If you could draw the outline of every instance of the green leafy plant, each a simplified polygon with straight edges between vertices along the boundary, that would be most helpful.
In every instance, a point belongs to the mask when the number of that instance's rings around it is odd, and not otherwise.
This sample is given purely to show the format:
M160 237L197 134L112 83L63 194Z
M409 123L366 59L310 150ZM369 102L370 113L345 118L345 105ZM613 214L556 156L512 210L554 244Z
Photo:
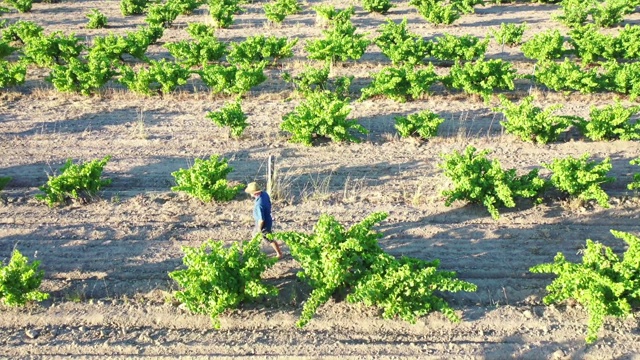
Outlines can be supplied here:
M194 10L195 10L204 4L207 0L169 0L168 2L172 3L173 6L179 10L181 14L186 15L192 14Z
M371 12L375 12L379 13L384 14L395 5L391 4L390 0L362 0L362 5L365 10Z
M630 100L635 100L640 94L640 62L624 63L619 63L616 61L611 61L604 65L606 72L601 79L601 86L608 90L629 95Z
M611 170L612 166L609 158L607 158L600 163L593 161L588 161L590 155L588 153L578 158L570 156L563 159L555 159L549 164L542 165L552 171L550 182L556 188L578 198L582 201L596 200L601 207L609 208L608 200L609 198L605 191L601 188L601 184L613 182L616 178L605 176Z
M12 179L11 177L0 177L0 191L2 191L5 187Z
M450 61L457 60L462 60L469 61L475 59L484 57L489 41L489 37L482 40L480 38L470 35L457 36L445 33L443 36L436 38L431 51L430 56L440 60Z
M215 241L209 240L198 248L185 247L181 248L185 254L183 262L187 269L177 270L169 273L170 277L178 283L182 290L175 292L174 297L184 304L189 311L198 314L206 314L210 316L214 328L219 329L221 325L219 317L225 310L236 308L239 304L266 296L276 296L278 292L277 288L262 281L261 274L276 263L277 258L269 258L260 249L260 236L256 237L250 241L243 241L241 247L235 241L230 248L224 249L222 241Z
M356 28L348 18L347 20L334 21L332 27L328 30L323 30L324 39L308 40L304 49L309 53L309 59L322 60L327 60L333 62L338 60L345 61L348 59L357 60L363 55L365 50L370 45L370 40L366 39L364 34L355 34Z
M193 166L188 169L181 169L170 174L174 177L177 185L171 188L172 191L182 191L204 202L219 201L231 201L244 186L240 184L234 186L230 186L227 179L227 175L234 170L229 166L226 159L221 158L217 155L212 155L208 160L200 159L195 159Z
M561 22L570 28L583 25L586 22L589 15L592 10L593 3L592 1L576 0L562 0L559 4L561 8L561 12L560 15L555 16L555 19Z
M501 45L514 46L519 45L522 41L522 37L526 28L526 23L518 25L511 23L501 23L499 30L492 30L491 32L493 36L497 43Z
M144 13L147 7L151 0L120 0L120 9L123 16L140 15Z
M85 163L75 164L69 158L60 170L60 175L56 176L48 176L48 183L38 188L45 194L37 194L35 198L45 202L48 206L52 207L58 204L65 203L69 198L86 200L86 196L93 196L104 187L111 184L111 179L101 179L103 169L111 157L107 156L99 160L95 160Z
M452 24L455 20L459 19L461 15L453 3L446 4L442 1L436 0L410 0L409 4L415 6L419 13L429 22L435 25L439 25L443 24L448 25Z
M81 39L77 37L73 33L66 36L61 31L56 31L47 36L29 38L23 49L24 55L28 61L42 67L48 67L57 64L61 64L69 61L69 59L78 57L81 52L86 48L81 42Z
M167 94L175 90L178 86L185 85L191 75L191 71L179 64L163 59L159 61L151 60L148 68L143 68L136 72L132 67L125 65L120 67L121 77L117 80L130 90L140 94L151 95L159 93L163 94Z
M27 43L30 39L42 37L44 29L40 26L33 22L29 21L18 20L18 21L10 25L2 30L2 40L10 43L13 42L19 42L23 44Z
M325 62L323 67L320 67L312 65L305 65L304 70L295 77L290 74L285 72L282 77L286 81L294 84L296 91L306 97L310 93L321 90L330 90L339 98L345 99L349 97L349 88L353 80L353 76L344 77L344 76L335 78L330 83L329 79L330 67L330 62Z
M27 65L24 63L11 63L0 59L0 88L4 88L17 85L24 83L26 77L26 73Z
M570 33L570 37L569 41L575 50L576 55L581 58L584 64L592 63L601 58L608 59L614 59L621 58L624 54L624 49L618 39L614 37L602 34L598 30L593 24L573 28Z
M263 8L265 12L266 18L271 21L276 23L280 23L284 20L286 16L295 14L299 13L302 9L302 7L298 1L299 0L276 0L272 2L265 4Z
M640 26L636 25L632 26L627 23L624 28L620 30L617 40L618 40L620 48L623 49L623 56L625 59L636 60L640 59Z
M429 110L426 110L421 112L404 116L394 117L395 127L400 135L403 137L416 136L426 140L437 135L439 126L444 122L444 119Z
M620 139L625 140L636 140L640 139L640 124L637 120L632 122L632 117L640 112L640 106L624 107L620 102L616 102L615 105L609 105L600 109L592 106L590 112L590 121L582 120L576 124L584 135L591 140L596 141Z
M227 52L226 45L217 39L213 32L213 29L203 24L195 23L191 23L188 27L187 31L194 40L188 40L165 44L164 47L168 49L171 55L176 58L179 62L188 67L192 67L198 65L204 66L214 61L221 59Z
M361 100L365 99L378 95L382 95L399 102L405 102L410 99L416 99L428 93L430 88L439 78L435 72L434 68L431 64L425 69L417 69L409 65L397 68L393 67L387 67L377 73L372 74L373 82L362 90Z
M209 12L217 28L226 28L230 26L233 22L233 15L242 11L239 5L240 1L238 0L209 0Z
M108 20L106 16L97 9L92 9L90 13L85 16L89 19L87 26L85 26L89 29L96 29L105 28L107 25Z
M608 82L607 76L599 73L597 68L586 69L565 58L565 62L559 63L548 61L539 62L536 68L533 78L536 82L544 85L552 90L559 91L578 91L582 93L592 93L601 91L607 88Z
M148 39L148 44L155 44L163 36L164 32L164 28L160 25L149 25L147 26L139 26L136 32L131 33L127 33L127 38L136 39L140 40L141 38L145 43Z
M44 271L39 269L40 261L34 261L30 263L28 258L23 255L16 249L14 249L9 263L5 266L0 266L0 299L5 305L12 306L21 306L31 301L42 301L49 298L49 294L38 291L44 276Z
M445 205L450 206L454 201L463 200L473 203L482 203L494 219L499 219L498 207L505 207L510 208L515 207L515 197L530 198L536 198L544 189L547 183L538 176L538 169L531 170L527 175L518 176L515 169L503 170L498 160L490 160L486 157L491 151L485 150L476 153L476 148L472 146L467 146L463 154L456 150L451 154L442 154L443 162L437 165L444 170L444 174L453 182L453 188L442 192L445 197Z
M354 120L346 120L351 110L348 99L342 99L337 95L328 91L317 91L308 93L305 100L292 111L283 117L283 122L280 127L283 130L293 134L289 142L300 143L311 147L314 137L327 137L336 142L345 141L360 142L357 138L350 134L350 131L355 131L365 135L368 131Z
M629 190L636 190L640 189L640 173L637 173L633 174L633 181L627 185ZM630 165L636 165L640 166L640 157L638 158L630 161Z
M239 97L235 102L227 103L218 112L207 112L206 117L212 120L217 125L221 127L229 126L231 131L231 135L237 138L241 136L248 124L246 121L247 117L241 109L241 100Z
M6 3L12 6L17 10L22 13L31 11L32 7L32 4L33 0L5 0Z
M534 37L523 44L521 49L525 57L538 60L540 61L560 58L565 55L565 51L563 47L564 43L564 39L558 30L548 30L548 31L534 35Z
M18 48L10 46L8 42L3 42L5 41L0 40L0 59L1 59L10 55L15 52Z
M245 41L237 43L232 43L226 60L233 65L250 65L264 61L269 61L274 64L278 59L289 58L293 56L292 48L297 44L298 39L289 40L285 37L280 38L273 36L266 37L262 35L248 37Z
M202 80L210 89L213 93L236 94L241 95L247 92L253 87L260 84L266 80L264 73L265 61L256 65L250 66L226 66L214 64L205 66L200 70L196 71L200 76Z
M487 103L491 98L494 91L498 89L505 90L513 90L516 71L511 63L498 59L484 60L482 58L474 62L469 62L462 65L457 61L452 68L449 75L442 78L442 82L447 86L456 89L460 89L469 94L475 94L481 96Z
M594 2L594 5L590 12L595 24L600 27L611 27L616 25L623 21L626 14L632 12L635 7L630 7L630 6L627 0L607 0L600 2Z
M382 53L388 57L394 65L406 63L414 65L421 63L424 58L430 53L432 47L432 43L424 40L421 36L409 32L407 26L407 20L405 17L402 22L398 24L394 23L391 19L387 19L385 23L381 25L379 30L381 34L374 41L377 46L381 49Z
M353 6L340 10L336 10L333 5L325 4L322 4L311 7L316 12L316 16L322 19L326 22L330 24L335 24L333 23L349 20L351 16L355 14L355 9Z
M588 239L585 247L582 251L582 263L569 263L561 252L554 257L554 262L537 265L529 269L533 273L552 273L558 276L546 288L549 293L543 300L546 305L562 302L572 298L584 307L589 316L586 343L593 343L597 338L597 334L607 316L624 317L632 316L632 307L640 302L640 239L629 233L611 230L612 235L623 240L630 246L622 256L622 260L608 247Z
M551 142L556 141L559 135L567 129L578 118L571 116L563 116L553 115L554 112L562 108L560 104L552 106L543 110L539 107L533 105L534 96L527 96L518 104L513 103L500 94L500 106L492 110L504 113L505 120L501 122L507 133L514 134L523 141L544 144Z
M84 95L90 95L101 88L115 75L115 71L112 65L112 59L104 58L92 57L86 63L80 60L72 57L66 65L54 65L49 76L45 79L52 84L58 91L67 92L78 92Z
M151 26L161 26L165 28L170 27L177 18L181 13L181 8L173 2L168 2L164 3L154 3L147 7L147 15L144 21Z
M95 37L93 44L89 49L88 56L89 59L99 59L106 58L112 60L118 60L123 63L125 60L123 56L126 54L143 61L148 61L146 54L149 45L154 41L151 37L152 35L143 29L139 29L134 32L127 32L125 36L110 34L103 37L99 36Z

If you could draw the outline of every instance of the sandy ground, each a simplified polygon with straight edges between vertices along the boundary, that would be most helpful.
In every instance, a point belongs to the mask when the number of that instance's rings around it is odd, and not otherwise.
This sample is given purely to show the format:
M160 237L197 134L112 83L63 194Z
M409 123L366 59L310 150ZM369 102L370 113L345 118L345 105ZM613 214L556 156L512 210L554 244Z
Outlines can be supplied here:
M504 133L492 106L467 96L438 89L431 97L403 104L380 98L352 104L351 116L371 132L358 144L322 144L309 148L287 143L288 135L279 130L280 119L301 100L288 100L292 88L279 77L284 71L299 72L305 63L304 41L322 35L311 7L319 2L305 2L303 13L288 17L282 25L266 24L261 3L249 4L231 28L216 32L223 41L239 41L255 33L300 38L294 57L267 71L269 80L249 93L242 103L250 124L241 140L234 140L204 117L206 112L219 108L228 98L209 95L195 78L176 93L163 97L141 97L111 83L99 96L85 97L59 93L43 80L47 70L31 69L25 86L0 91L0 176L13 176L0 201L0 258L7 260L13 248L39 261L46 274L42 288L53 295L50 300L21 309L0 308L0 358L106 357L207 357L411 358L640 359L640 333L637 319L608 319L596 344L585 346L587 313L574 304L546 307L541 300L552 277L531 274L527 270L561 252L576 262L587 238L600 241L621 253L625 244L608 233L610 228L639 234L640 199L625 187L637 170L628 163L640 155L638 142L587 142L571 131L559 142L543 146L530 145ZM207 316L191 315L179 308L170 295L177 285L166 274L181 266L182 246L197 246L209 238L232 242L251 237L251 200L241 196L229 203L208 205L169 190L173 183L171 173L211 154L223 155L234 169L229 179L241 182L263 180L267 157L275 155L284 195L274 203L276 230L310 231L321 213L328 213L349 226L374 211L387 211L390 217L377 228L385 234L380 244L392 254L442 260L442 269L456 271L461 279L478 284L477 293L443 294L463 318L457 325L433 313L412 325L399 321L382 320L376 310L331 300L303 330L294 325L310 289L294 277L300 267L290 257L276 264L264 277L282 291L278 297L223 314L221 331L213 330ZM539 207L523 201L494 221L483 207L458 203L446 208L440 193L449 183L437 166L439 154L464 149L468 144L490 149L503 166L524 172L556 158L590 152L595 159L611 158L616 182L603 186L611 198L611 208L579 204L551 192ZM568 31L550 18L557 6L524 3L478 7L475 15L464 16L451 27L435 27L428 24L404 1L385 17L397 20L408 17L412 31L429 38L443 33L485 35L503 22L528 23L525 40L548 27ZM117 1L76 1L35 5L31 14L6 14L6 19L30 19L46 27L47 31L60 30L90 38L108 32L123 33L144 22L141 17L121 17ZM86 161L112 154L104 174L114 181L94 202L50 209L33 198L41 184L69 158ZM591 105L602 106L614 102L612 94L585 95L552 93L521 81L513 95L537 94L539 106L563 103L560 113L587 116ZM431 109L445 118L438 137L423 143L398 138L392 117ZM373 45L360 61L336 65L334 75L355 75L354 97L388 61ZM487 57L512 60L521 74L530 72L533 64L516 48L502 48L491 41ZM205 6L190 16L181 16L160 42L186 38L184 27L191 21L209 22ZM353 22L372 38L385 16L366 13L358 4ZM85 14L96 7L109 16L109 29L87 30ZM165 49L158 44L148 49L154 57L169 56ZM640 17L636 12L626 22L638 24Z

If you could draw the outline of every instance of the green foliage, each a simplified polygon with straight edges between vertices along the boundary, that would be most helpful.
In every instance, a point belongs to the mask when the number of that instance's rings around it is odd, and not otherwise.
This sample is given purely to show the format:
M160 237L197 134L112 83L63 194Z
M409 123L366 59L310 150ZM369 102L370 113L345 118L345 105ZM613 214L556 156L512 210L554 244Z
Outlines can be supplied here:
M29 12L32 8L32 4L33 0L5 0L6 3L12 6L17 10L22 13Z
M434 68L431 64L425 69L417 69L413 66L407 65L398 68L392 67L387 67L383 69L378 73L372 74L373 80L371 84L362 89L362 93L361 100L365 99L378 95L382 95L399 102L406 102L407 100L416 99L424 95L429 93L429 89L439 78L435 72Z
M175 90L178 86L185 85L191 74L190 70L186 69L179 64L163 59L159 61L151 60L148 68L143 68L136 72L129 66L120 66L121 76L118 81L130 90L140 94L151 95L160 93L167 94Z
M260 237L256 237L250 241L243 241L241 247L235 241L229 249L224 249L222 241L207 241L200 248L183 247L184 256L183 262L187 269L172 271L168 275L178 283L183 290L175 292L175 298L184 304L189 311L199 314L207 314L211 317L214 328L220 329L220 321L217 317L228 309L233 309L243 302L252 300L265 296L276 296L278 292L276 287L264 283L260 277L263 272L275 264L277 258L268 258L260 249Z
M640 94L640 62L626 63L621 64L615 61L613 61L603 65L607 71L605 80L607 81L606 88L611 91L629 95L632 101L636 99Z
M154 44L162 37L164 32L164 28L160 25L150 25L138 27L137 31L133 33L128 33L128 38L144 39L148 39L149 44Z
M90 13L85 16L89 19L87 26L85 26L89 29L96 29L105 28L107 25L108 20L106 16L103 14L97 9L92 9Z
M605 191L601 188L601 184L612 182L616 179L605 175L611 170L612 166L609 157L598 164L594 161L588 161L590 154L585 154L579 158L569 156L563 159L554 159L551 164L544 164L542 165L552 171L550 181L553 186L561 191L567 192L570 196L574 196L583 201L596 200L601 207L609 208L608 200L609 198Z
M455 20L459 19L461 15L453 3L446 4L442 1L438 0L410 0L409 4L415 6L419 13L429 22L435 25L439 25L443 24L448 25L452 24Z
M611 27L618 24L624 20L624 15L629 12L630 6L627 0L606 0L601 2L594 2L594 5L590 12L595 24L600 27Z
M276 23L280 23L284 20L287 15L291 15L299 13L302 9L302 7L298 1L299 0L275 0L275 1L265 4L264 7L265 14L267 19L271 21Z
M11 177L0 177L0 190L1 192L4 188L12 179Z
M589 316L586 343L593 343L597 338L597 334L607 316L624 317L632 317L632 306L636 305L640 300L640 239L632 234L611 230L612 234L617 238L624 240L629 246L624 254L622 260L608 247L588 239L586 243L586 247L582 252L582 263L569 263L561 252L554 257L554 262L537 265L529 269L533 273L552 273L558 276L546 289L550 293L542 299L546 305L563 302L568 299L574 299L585 308Z
M38 291L44 276L44 271L39 269L40 261L34 261L29 264L29 259L23 255L16 249L14 249L8 265L4 266L0 266L0 299L5 305L12 306L21 306L30 301L41 301L49 298L49 294Z
M632 26L627 23L624 28L620 30L617 40L618 40L620 48L623 49L624 54L623 55L624 58L632 60L636 60L640 59L640 26L636 25Z
M239 5L240 1L238 0L209 0L209 12L217 28L228 28L233 22L233 15L242 11Z
M485 53L489 42L489 38L482 40L479 38L472 35L455 36L445 33L442 37L438 37L430 53L431 57L441 60L453 61L454 60L465 60L467 61L483 57Z
M582 93L592 93L600 91L606 88L608 80L604 75L598 73L596 68L589 69L583 68L566 58L564 62L560 63L549 61L545 61L538 63L534 77L535 81L544 85L552 90L559 91L578 91Z
M120 0L120 9L123 16L138 15L143 14L151 0Z
M289 58L293 56L292 48L297 44L298 39L289 40L285 37L279 38L275 36L266 37L262 35L248 37L244 42L232 43L226 60L233 65L241 65L245 66L250 65L264 61L269 61L275 64L278 59Z
M559 3L562 10L561 15L555 17L555 19L561 22L567 26L571 28L581 26L586 22L589 15L591 11L593 2L588 0L587 1L581 0L564 0Z
M170 174L175 178L176 185L170 189L173 191L181 191L199 199L204 202L219 201L231 201L243 187L243 185L229 186L227 176L234 168L228 166L226 159L220 159L218 155L213 155L207 160L199 159L195 159L193 166L188 169L181 169Z
M365 34L355 34L356 28L348 18L347 20L334 21L331 28L327 30L323 30L324 39L308 40L304 49L309 53L309 59L322 60L327 60L333 62L338 60L345 61L348 59L357 60L362 56L371 42L365 38Z
M522 37L526 28L526 23L518 25L511 23L501 23L499 30L492 30L491 32L494 38L498 44L502 45L515 46L520 44L522 40Z
M204 66L212 62L220 59L227 53L226 44L219 41L213 33L213 29L203 24L194 23L190 23L187 31L194 40L188 40L165 44L164 47L168 49L171 55L176 58L179 62L188 67L191 67L199 65Z
M215 64L204 66L201 70L197 71L203 81L210 89L213 93L236 94L242 95L247 92L253 87L260 84L266 80L264 73L264 68L267 64L263 62L257 65L251 66L224 66Z
M311 147L314 137L318 136L323 137L327 137L336 142L345 141L360 142L357 138L350 134L352 130L364 134L369 132L354 120L346 120L351 110L348 99L342 99L337 95L329 91L318 91L308 93L305 100L292 111L283 117L283 122L281 125L281 129L290 133L293 135L289 142L300 143Z
M26 73L27 65L24 63L11 63L0 59L0 88L4 88L17 85L24 83L26 77Z
M640 173L637 173L633 174L633 181L627 185L629 190L639 190L640 188ZM630 165L636 165L640 166L640 157L636 159L630 161Z
M8 42L3 42L5 41L0 40L0 59L1 59L10 55L15 52L18 48L17 48L10 46Z
M68 198L77 199L81 198L84 200L86 196L93 196L105 186L111 184L111 179L101 179L103 168L110 159L110 155L100 160L94 160L87 163L75 164L69 158L60 170L60 175L56 176L48 176L48 182L38 189L46 194L37 194L34 198L46 202L48 206L52 207L58 204L66 202Z
M501 122L507 133L514 134L523 141L544 144L551 142L556 141L559 135L567 129L576 119L575 117L553 115L554 112L562 108L560 104L552 106L544 110L533 105L534 96L528 96L523 99L520 104L511 103L505 96L500 95L501 106L494 108L493 111L498 111L503 113L506 120Z
M316 16L323 19L330 24L334 24L338 22L341 22L350 20L351 16L355 14L355 9L353 6L340 10L336 10L333 5L324 4L320 4L312 7L312 9L316 11Z
M590 24L585 26L575 27L570 33L570 37L569 41L574 48L577 56L582 59L584 64L592 63L601 58L608 59L616 59L622 57L624 51L619 40L613 37L601 34L595 26Z
M207 112L206 117L212 120L217 125L221 127L229 126L231 131L231 135L237 138L241 136L248 124L246 121L247 117L241 109L241 101L239 97L235 102L227 103L218 112Z
M416 135L422 139L428 139L437 135L439 126L444 122L444 119L428 110L406 116L394 117L395 127L400 135L403 137L416 136Z
M126 36L121 36L109 34L104 37L99 36L94 38L94 42L91 48L89 48L88 59L99 59L106 58L112 60L119 60L124 63L123 55L128 54L140 60L147 61L146 52L152 41L151 36L145 29L141 28L134 32L127 32Z
M69 59L78 57L81 52L86 48L81 42L81 39L77 37L73 33L66 36L61 31L56 31L49 35L30 38L24 46L23 51L25 56L28 61L42 67L48 67L57 64L61 64L69 61Z
M494 219L499 219L498 207L515 207L515 197L532 198L538 196L545 187L547 183L538 176L538 169L531 170L527 175L517 176L515 169L503 170L498 160L489 160L486 156L491 152L487 149L476 154L476 147L468 146L462 154L455 150L452 154L441 154L444 161L437 165L444 170L445 175L453 182L453 188L442 192L445 197L445 205L450 206L455 200L463 200L474 203L482 203Z
M414 258L404 257L397 259L387 254L379 254L374 260L368 273L361 278L347 297L347 301L352 303L361 302L368 306L374 306L381 307L384 311L382 316L388 320L397 316L406 321L414 324L418 317L425 315L433 311L439 311L455 323L461 320L445 300L435 294L445 291L450 292L466 291L471 292L478 290L476 285L457 279L454 271L438 271L439 260L429 262Z
M176 8L180 11L181 14L186 15L192 14L194 10L198 8L206 2L205 0L169 0L168 2L172 4Z
M362 0L362 5L365 10L371 12L375 12L379 13L384 14L395 5L391 4L390 0Z
M593 141L612 140L618 139L627 140L636 140L640 139L640 122L631 120L634 115L640 113L640 106L634 106L626 108L619 102L614 105L609 105L599 109L593 106L591 107L590 116L590 121L583 120L577 123L577 125L585 136Z
M336 78L333 82L333 89L330 89L329 84L330 62L325 62L323 67L319 67L310 65L306 65L303 71L298 76L294 77L288 73L283 73L283 79L288 82L293 83L297 91L304 96L306 96L310 93L320 90L331 90L339 98L347 98L349 95L349 88L353 79L353 76Z
M465 93L480 95L487 103L491 98L495 89L509 90L513 90L516 71L511 63L498 59L494 59L488 60L480 59L474 62L469 62L462 65L457 61L451 69L450 74L442 79L443 83L447 86L457 89L462 89Z
M49 76L45 79L52 84L57 90L63 92L78 92L84 95L90 95L102 87L115 75L115 71L112 66L112 59L93 57L86 62L80 60L72 57L66 65L54 65Z
M151 26L161 26L165 28L170 27L177 18L181 13L181 8L173 2L168 2L164 3L154 3L147 7L147 15L144 21Z
M407 20L405 17L400 24L396 24L391 19L387 19L385 23L380 26L379 32L381 33L374 41L377 46L381 49L382 53L388 57L394 65L405 63L414 65L421 63L424 58L430 53L432 47L432 43L424 40L421 36L409 32L407 28Z
M24 44L30 40L34 38L38 38L43 36L43 28L35 23L30 21L24 21L20 20L7 27L2 30L2 40L10 43L16 41L20 42Z
M565 54L565 50L563 49L564 39L558 30L548 30L548 31L534 35L534 37L523 44L521 49L525 57L538 60L540 61L560 58Z

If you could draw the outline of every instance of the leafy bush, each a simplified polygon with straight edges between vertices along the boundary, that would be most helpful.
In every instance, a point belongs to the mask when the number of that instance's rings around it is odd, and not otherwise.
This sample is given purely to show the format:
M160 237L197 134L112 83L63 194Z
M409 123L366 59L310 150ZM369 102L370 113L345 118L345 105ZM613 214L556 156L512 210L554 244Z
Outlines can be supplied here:
M377 46L381 49L382 53L388 57L395 66L402 63L415 65L420 63L431 52L432 43L424 40L421 36L409 32L407 28L407 21L405 17L400 24L394 23L391 19L387 19L385 23L381 25L379 30L381 33L374 41Z
M145 22L151 26L161 26L165 28L170 27L177 18L181 13L181 8L172 2L168 2L164 3L154 3L148 6Z
M442 37L438 37L433 45L430 56L440 60L446 60L450 61L457 60L465 60L467 61L483 57L485 53L489 42L488 38L482 40L479 38L472 35L455 36L445 33Z
M594 141L621 139L624 140L636 140L640 139L640 122L631 120L632 117L640 112L640 106L634 106L626 108L619 102L614 105L608 105L601 109L592 106L590 113L590 121L583 120L577 123L577 125L585 136Z
M195 23L190 23L188 27L187 31L195 41L189 40L165 44L164 47L168 49L171 55L176 58L179 62L188 67L192 67L198 65L204 66L211 62L219 60L227 53L226 44L219 41L213 33L213 29L203 24Z
M323 67L319 67L306 65L303 71L298 76L294 77L288 73L283 73L283 79L286 81L294 84L296 91L306 96L310 93L320 90L330 90L339 98L346 99L349 95L349 88L353 79L353 76L336 78L333 82L333 89L330 89L329 84L330 62L325 62Z
M583 201L596 200L601 207L609 208L608 200L609 198L605 191L601 189L601 184L607 183L615 181L615 178L605 176L611 170L612 166L609 157L598 164L594 161L588 161L590 154L585 154L577 159L571 156L563 159L554 159L551 164L544 164L542 165L552 171L550 181L553 186L561 191L567 192L570 196L574 196Z
M601 2L594 2L594 6L591 10L591 15L596 25L600 27L611 27L618 24L624 20L624 15L628 13L630 7L627 0L608 0Z
M169 0L170 3L179 10L181 14L186 15L192 14L194 10L198 8L206 2L205 0Z
M163 94L167 94L175 90L178 86L185 85L191 74L190 70L183 67L179 64L163 59L159 61L151 60L148 68L141 69L136 72L129 66L120 66L121 76L118 81L130 90L140 94L151 95L159 93Z
M235 102L225 104L218 112L208 112L206 117L212 120L217 125L221 127L229 126L233 137L240 137L248 124L246 121L247 117L241 109L241 101L239 97Z
M640 173L637 173L633 174L633 181L627 185L629 190L636 190L640 189ZM630 163L632 165L639 165L640 167L640 158L636 158L638 159L631 160Z
M221 324L218 316L226 310L235 308L243 302L259 298L266 295L273 296L277 295L278 291L276 287L264 283L260 277L263 272L275 264L277 258L269 258L260 249L260 237L256 237L250 241L243 241L241 247L235 241L230 248L225 249L222 242L209 240L199 248L183 247L184 256L183 262L187 269L172 271L168 275L178 283L183 290L175 292L175 298L184 304L192 313L207 314L211 317L214 328L219 329Z
M515 197L533 198L539 195L546 186L546 182L538 176L538 169L531 170L527 175L517 176L515 169L503 170L498 160L489 160L486 156L491 152L487 149L476 154L476 148L472 146L467 146L463 154L455 150L452 154L442 154L443 162L437 165L444 170L445 175L453 182L453 188L442 192L445 197L445 205L450 206L455 200L463 200L474 203L482 203L494 219L499 219L498 207L515 207Z
M4 188L12 179L11 177L0 177L0 190L1 192Z
M561 58L565 54L565 50L563 49L564 39L558 30L548 30L548 31L534 35L534 37L523 44L521 49L525 57L538 60L539 61Z
M576 0L562 0L559 4L562 10L561 15L554 17L559 21L571 28L578 26L582 26L587 20L592 8L592 1Z
M502 45L515 46L520 44L522 40L522 37L526 28L526 23L518 25L511 23L501 23L499 30L492 30L491 32L495 39L498 44Z
M535 81L548 87L549 89L557 91L578 91L582 93L593 93L606 89L608 81L607 77L599 73L596 68L589 69L582 68L565 57L565 61L561 63L557 63L550 61L545 61L538 63L534 76Z
M97 9L92 9L90 13L85 16L89 19L87 26L85 26L89 29L96 29L105 28L107 25L108 20L106 16L103 14Z
M65 92L78 92L84 95L90 95L102 87L115 75L115 71L112 66L112 60L107 58L101 58L93 57L86 62L73 58L69 59L68 65L54 65L46 81L51 82L58 91Z
M234 168L228 166L226 159L220 159L218 155L213 155L207 160L199 159L195 159L193 166L188 169L181 169L170 174L175 178L176 186L170 188L173 191L181 191L199 199L204 202L219 201L231 201L243 187L243 185L229 186L227 176Z
M264 73L264 68L266 64L265 62L252 66L236 66L208 65L197 71L203 81L210 89L213 93L236 94L241 95L247 92L253 87L260 84L266 80Z
M30 39L42 37L44 28L40 26L33 22L29 21L24 21L20 20L7 27L2 30L2 40L9 42L20 42L24 44L30 41Z
M10 46L8 42L3 42L5 41L0 40L0 59L1 59L10 55L15 52L18 48L17 48Z
M143 14L151 0L120 0L120 9L123 16L138 15Z
M24 83L26 76L26 71L27 67L25 63L11 63L0 59L0 88L4 88L17 85Z
M230 26L233 22L233 15L242 11L239 5L240 1L238 0L209 0L209 12L215 24L219 28L226 28Z
M375 12L379 13L384 14L395 5L391 4L390 0L362 0L362 5L365 10L371 12Z
M470 62L460 65L457 61L452 68L449 75L441 79L446 86L457 89L461 89L467 93L479 95L487 102L491 99L493 93L496 89L509 90L514 90L514 80L516 71L511 63L498 59L494 59L488 60L480 59L474 62Z
M80 39L73 34L66 36L61 31L55 31L51 35L29 38L23 49L24 55L28 61L42 67L47 67L67 62L72 58L76 58L85 48Z
M529 269L533 273L552 273L558 276L546 289L550 293L542 299L546 305L563 302L568 299L574 299L585 308L589 316L586 343L593 343L597 338L597 332L602 326L606 316L627 317L632 316L632 306L636 305L640 300L640 239L629 233L611 230L612 234L617 238L624 240L629 246L622 258L622 262L612 249L589 239L586 242L586 247L582 252L582 263L569 263L561 252L554 257L554 262L537 265Z
M501 106L494 108L493 111L498 111L503 113L506 120L501 122L507 133L514 134L523 141L544 144L551 142L556 141L559 135L567 129L576 119L576 117L552 115L555 111L561 109L562 105L554 105L544 110L532 104L534 97L529 95L523 99L520 104L511 103L505 96L500 95Z
M348 59L357 60L362 56L371 42L365 38L365 34L355 34L356 28L349 19L334 22L332 28L323 31L324 39L308 40L304 49L309 53L309 59L322 60L327 60L334 62L338 60L345 61Z
M570 33L570 37L569 41L574 48L577 56L586 64L591 63L601 58L608 59L616 59L623 56L624 50L621 45L620 41L616 38L602 34L598 30L593 24L574 28Z
M48 206L52 207L58 204L66 202L68 198L85 200L85 196L93 196L104 187L111 184L111 179L101 179L103 168L110 159L110 155L100 160L94 160L87 163L73 164L69 158L60 170L60 175L56 176L48 176L48 182L38 189L46 194L37 194L34 198L46 202Z
M460 18L461 14L453 4L444 4L444 2L437 0L410 0L409 4L415 6L419 13L429 22L435 25L445 24L446 25L450 25L456 20Z
M32 9L32 4L33 0L5 0L6 3L12 6L21 13L28 12Z
M428 139L437 135L439 126L444 122L444 119L428 110L406 116L394 117L395 127L400 135L403 137L416 136L416 135L422 139Z
M602 85L602 86L609 90L624 94L628 94L632 101L636 99L640 94L640 62L626 63L623 64L613 61L603 65L607 71L601 82L606 84Z
M399 102L405 102L411 99L416 99L424 95L429 93L429 89L439 78L435 72L434 68L431 64L425 69L416 69L412 66L408 65L399 68L389 67L384 68L378 73L372 74L373 80L371 84L362 89L362 93L361 100L365 99L378 95L382 95Z
M132 33L128 33L127 38L145 39L144 41L148 40L149 44L154 44L162 37L164 32L164 28L160 25L150 25L146 26L142 26L138 27L137 31Z
M34 261L29 264L29 259L21 254L17 249L14 249L8 265L4 266L0 266L0 299L5 305L12 306L20 306L25 304L30 301L41 301L49 298L49 294L38 291L44 276L44 271L39 270L40 261Z
M623 55L624 59L636 60L640 59L640 26L637 25L633 26L627 24L624 28L620 30L617 40L618 40L620 48L623 49L624 54Z
M312 7L312 9L316 11L316 16L319 18L324 19L327 23L332 24L349 20L351 16L355 14L355 9L353 6L340 10L336 10L333 5L324 4L320 4Z
M328 91L317 91L308 93L305 100L292 111L283 117L283 122L280 127L293 135L289 142L300 143L310 147L315 136L327 137L336 142L345 141L360 142L357 138L348 133L353 130L365 135L368 131L354 120L346 120L351 110L348 105L348 99L342 99L335 94Z
M289 58L293 56L292 48L297 44L298 39L289 40L285 37L280 38L273 36L266 37L262 35L248 37L244 42L232 43L227 58L228 62L235 65L250 65L264 61L269 61L275 64L278 59Z
M142 28L135 32L127 32L126 36L121 36L109 34L104 37L99 36L94 38L94 44L89 48L88 59L97 59L106 58L112 60L117 60L124 62L123 54L128 54L140 60L147 61L146 52L152 41L149 34Z
M284 20L287 15L291 15L299 13L302 9L302 7L297 0L276 0L272 2L264 5L264 9L266 17L269 20L276 23L280 23Z

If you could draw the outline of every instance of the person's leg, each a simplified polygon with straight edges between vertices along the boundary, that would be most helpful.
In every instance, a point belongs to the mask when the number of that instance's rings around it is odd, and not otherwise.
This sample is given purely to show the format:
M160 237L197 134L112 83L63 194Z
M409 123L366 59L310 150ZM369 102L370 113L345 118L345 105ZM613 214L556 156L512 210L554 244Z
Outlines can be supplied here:
M276 240L272 240L268 239L266 235L271 232L269 231L265 232L267 233L263 233L263 239L268 242L269 242L271 246L275 251L279 260L280 259L284 256L283 255L278 244Z

